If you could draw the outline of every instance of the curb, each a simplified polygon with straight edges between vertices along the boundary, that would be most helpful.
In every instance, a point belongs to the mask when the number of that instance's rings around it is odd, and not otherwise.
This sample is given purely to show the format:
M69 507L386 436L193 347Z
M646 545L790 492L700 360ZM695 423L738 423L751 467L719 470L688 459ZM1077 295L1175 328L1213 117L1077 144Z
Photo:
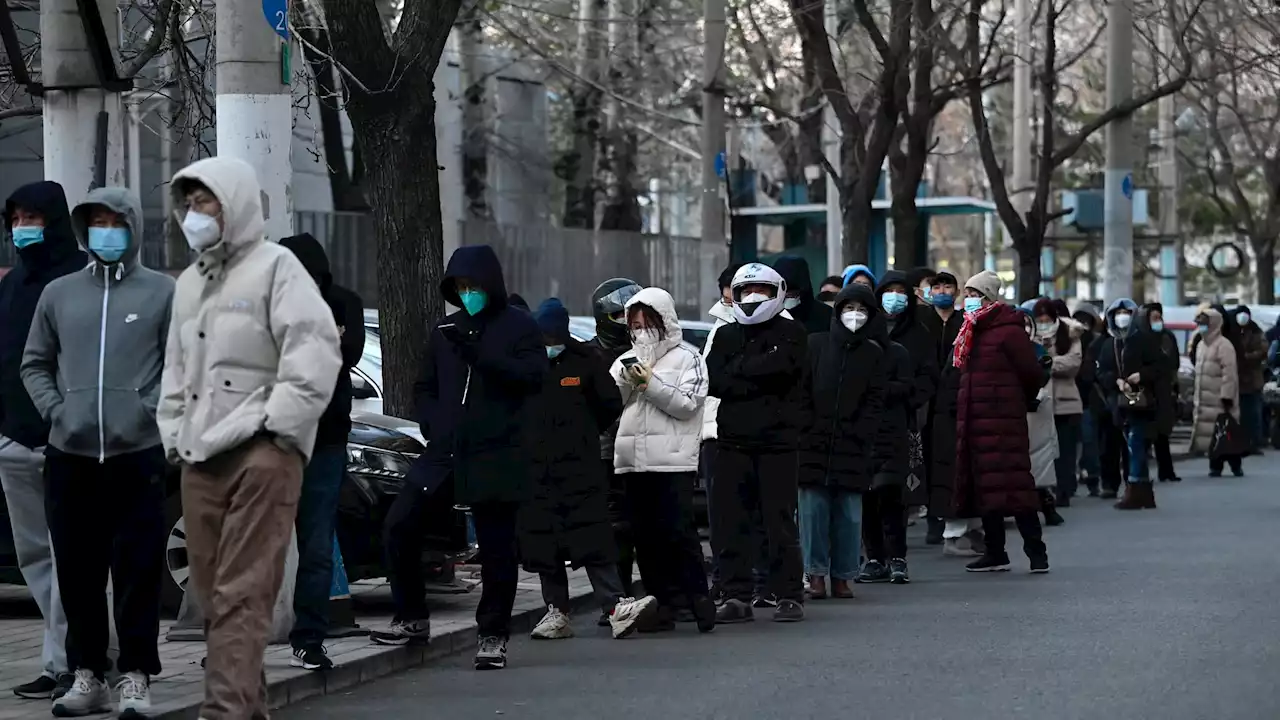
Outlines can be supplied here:
M433 637L426 647L387 647L370 644L367 652L361 652L327 672L309 672L268 683L268 709L275 710L311 698L344 691L401 672L425 666L437 660L475 649L476 623L472 621ZM538 605L512 611L511 635L527 634L546 611L539 601ZM155 720L199 720L199 703L177 707L157 707L147 716ZM574 613L597 607L589 585L582 593L571 597L569 612Z

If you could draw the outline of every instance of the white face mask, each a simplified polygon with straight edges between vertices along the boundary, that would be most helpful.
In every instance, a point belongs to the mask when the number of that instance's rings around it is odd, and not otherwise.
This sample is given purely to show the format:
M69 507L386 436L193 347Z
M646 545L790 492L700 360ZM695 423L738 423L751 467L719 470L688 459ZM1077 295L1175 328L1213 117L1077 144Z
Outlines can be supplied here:
M744 304L759 303L767 301L772 298L763 293L751 293L742 297L739 301L740 304Z
M865 312L854 310L850 310L841 313L841 322L850 332L855 332L866 323L867 317Z
M637 359L642 363L651 368L656 361L658 346L662 339L657 330L648 328L632 331L632 349Z
M787 297L784 302L784 309L791 310L797 308L801 303L800 298L795 298Z
M1123 330L1129 328L1132 322L1132 316L1128 314L1117 314L1114 318L1114 322L1116 327Z
M182 222L181 229L190 247L197 252L203 251L218 243L221 237L221 231L216 218L193 211L188 211Z
M1250 315L1247 313L1239 313L1237 316L1238 323L1240 326L1244 326L1248 325L1251 319Z

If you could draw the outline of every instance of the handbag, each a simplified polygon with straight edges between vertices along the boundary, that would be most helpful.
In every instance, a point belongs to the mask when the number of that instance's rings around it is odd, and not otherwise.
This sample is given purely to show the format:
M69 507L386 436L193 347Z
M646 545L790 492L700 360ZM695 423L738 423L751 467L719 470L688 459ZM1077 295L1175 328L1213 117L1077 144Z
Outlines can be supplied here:
M1248 452L1248 442L1242 427L1232 414L1224 411L1218 415L1214 425L1213 435L1210 441L1209 452L1210 457L1214 459L1225 457L1242 456Z
M1121 391L1125 401L1125 408L1129 410L1146 410L1151 408L1153 404L1152 399L1149 392L1141 386L1136 386L1128 385L1130 389ZM1119 350L1113 342L1113 347L1115 354L1117 373L1123 372L1121 363L1121 359Z

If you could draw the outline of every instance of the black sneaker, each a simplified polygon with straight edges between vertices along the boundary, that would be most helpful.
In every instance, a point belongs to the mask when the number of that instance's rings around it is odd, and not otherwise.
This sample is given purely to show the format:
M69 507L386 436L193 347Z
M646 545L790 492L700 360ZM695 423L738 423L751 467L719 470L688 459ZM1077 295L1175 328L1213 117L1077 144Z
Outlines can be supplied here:
M669 632L675 630L674 611L668 606L659 606L655 612L646 613L636 624L636 630L643 634L650 634L664 632Z
M1031 574L1047 574L1050 570L1049 562L1047 555L1039 555L1030 558L1030 570Z
M717 620L717 609L710 597L702 596L694 599L693 604L693 611L699 632L704 633L711 632L715 627Z
M754 608L761 609L769 609L778 607L778 601L776 597L771 594L756 594L753 598L752 605Z
M53 695L58 683L55 678L45 675L41 675L33 681L24 684L14 688L14 694L19 698L36 700L37 699L45 700L52 699Z
M60 674L57 679L57 683L52 694L52 699L56 701L66 695L74 685L75 675L69 672Z
M488 670L505 669L507 661L507 640L494 636L488 636L479 639L477 652L474 663L476 670Z
M1010 570L1010 563L1007 553L999 556L984 555L978 559L966 565L966 570L970 572L1006 572Z
M369 638L376 644L390 646L423 645L429 644L430 638L430 620L424 620L406 621L394 620L387 631L372 631Z
M856 583L865 584L890 582L891 578L891 570L878 560L868 560L863 566L855 580Z
M293 667L297 667L313 671L325 671L333 668L333 662L327 655L325 648L321 644L307 647L294 647L290 663Z
M902 558L892 558L889 563L890 575L890 582L894 584L906 584L910 582L907 562Z
M750 622L754 620L754 614L752 605L741 600L731 598L724 601L717 609L715 619L717 624L730 624Z
M788 599L784 599L779 602L777 607L774 612L772 618L774 622L798 622L804 620L805 615L803 607L799 602Z
M945 529L945 522L942 518L932 517L928 517L928 528L925 541L927 545L942 545L944 542L943 534Z
M610 613L603 611L597 621L597 627L611 627L610 618Z
M1234 477L1243 477L1245 473L1242 468L1237 468L1232 470Z

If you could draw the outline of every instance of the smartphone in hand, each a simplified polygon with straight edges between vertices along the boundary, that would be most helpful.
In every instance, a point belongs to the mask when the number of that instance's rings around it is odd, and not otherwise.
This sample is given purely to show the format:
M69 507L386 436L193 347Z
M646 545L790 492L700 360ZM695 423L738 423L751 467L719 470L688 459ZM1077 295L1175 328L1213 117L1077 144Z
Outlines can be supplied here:
M624 368L629 368L640 363L637 357L624 357L621 362Z

